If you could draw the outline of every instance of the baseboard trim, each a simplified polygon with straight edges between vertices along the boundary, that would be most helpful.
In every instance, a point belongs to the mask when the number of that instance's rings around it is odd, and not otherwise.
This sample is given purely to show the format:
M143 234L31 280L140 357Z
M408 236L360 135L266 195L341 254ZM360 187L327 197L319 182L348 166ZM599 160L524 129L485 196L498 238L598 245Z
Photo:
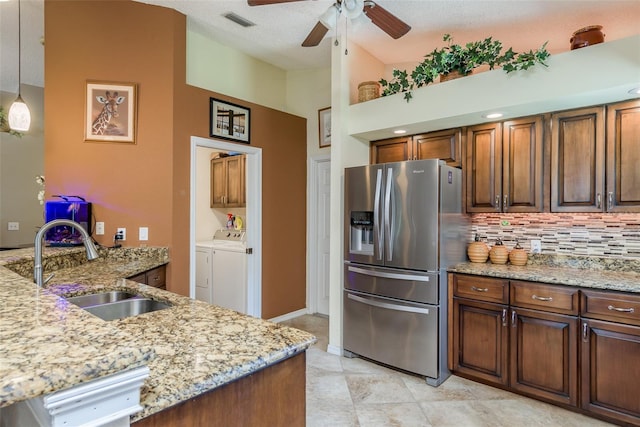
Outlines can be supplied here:
M341 347L329 344L327 347L327 353L339 356L342 356L342 349Z
M305 308L273 318L269 319L268 320L275 323L278 323L292 319L303 315L310 314L309 310Z

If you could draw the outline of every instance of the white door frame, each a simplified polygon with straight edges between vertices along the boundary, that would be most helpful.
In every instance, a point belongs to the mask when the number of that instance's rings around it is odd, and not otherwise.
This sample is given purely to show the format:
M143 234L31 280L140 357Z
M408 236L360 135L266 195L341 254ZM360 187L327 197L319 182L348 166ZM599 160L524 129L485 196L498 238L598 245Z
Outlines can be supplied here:
M189 281L190 297L195 298L195 264L196 226L195 214L196 208L196 147L203 147L247 154L246 161L246 195L247 201L246 206L247 247L252 249L253 254L248 257L247 262L248 296L247 314L261 319L262 289L261 285L262 271L262 235L261 231L262 223L262 149L218 140L192 136L191 143L190 192L190 234L189 257Z
M318 194L318 164L332 160L330 154L322 154L320 155L310 156L308 162L308 210L308 225L309 223L307 238L309 252L307 280L307 305L309 313L317 313L318 309L318 247L313 242L318 233L318 206L317 202Z

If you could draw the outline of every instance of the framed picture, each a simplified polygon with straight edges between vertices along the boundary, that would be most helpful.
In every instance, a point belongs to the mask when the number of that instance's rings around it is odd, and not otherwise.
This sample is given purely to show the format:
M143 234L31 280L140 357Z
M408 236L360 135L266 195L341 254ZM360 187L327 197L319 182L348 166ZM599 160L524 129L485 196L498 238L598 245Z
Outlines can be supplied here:
M133 83L114 83L87 81L86 86L85 105L85 141L135 143L137 93L137 85Z
M232 140L249 144L250 142L250 109L242 107L238 105L210 98L210 136Z
M318 112L319 126L319 148L328 147L331 145L331 107L327 107L319 110Z

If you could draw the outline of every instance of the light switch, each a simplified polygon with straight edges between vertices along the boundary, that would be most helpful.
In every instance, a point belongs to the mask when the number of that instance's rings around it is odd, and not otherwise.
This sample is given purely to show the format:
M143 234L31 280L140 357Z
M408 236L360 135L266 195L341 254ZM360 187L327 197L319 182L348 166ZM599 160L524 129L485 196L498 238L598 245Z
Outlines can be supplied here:
M147 241L148 239L148 227L140 227L139 230L139 240L142 241Z
M105 226L104 222L96 222L96 235L104 235L105 231L104 226Z

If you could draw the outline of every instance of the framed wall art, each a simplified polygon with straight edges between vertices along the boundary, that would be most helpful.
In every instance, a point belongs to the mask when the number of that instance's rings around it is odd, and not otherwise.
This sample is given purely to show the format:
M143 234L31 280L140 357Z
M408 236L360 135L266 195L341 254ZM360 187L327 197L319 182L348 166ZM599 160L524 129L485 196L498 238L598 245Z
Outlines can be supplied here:
M85 141L135 143L137 94L137 85L133 83L115 83L87 81L85 95Z
M319 129L319 148L328 147L331 145L331 107L327 107L318 111Z
M234 104L211 98L210 99L210 136L232 140L249 144L250 142L250 109Z

